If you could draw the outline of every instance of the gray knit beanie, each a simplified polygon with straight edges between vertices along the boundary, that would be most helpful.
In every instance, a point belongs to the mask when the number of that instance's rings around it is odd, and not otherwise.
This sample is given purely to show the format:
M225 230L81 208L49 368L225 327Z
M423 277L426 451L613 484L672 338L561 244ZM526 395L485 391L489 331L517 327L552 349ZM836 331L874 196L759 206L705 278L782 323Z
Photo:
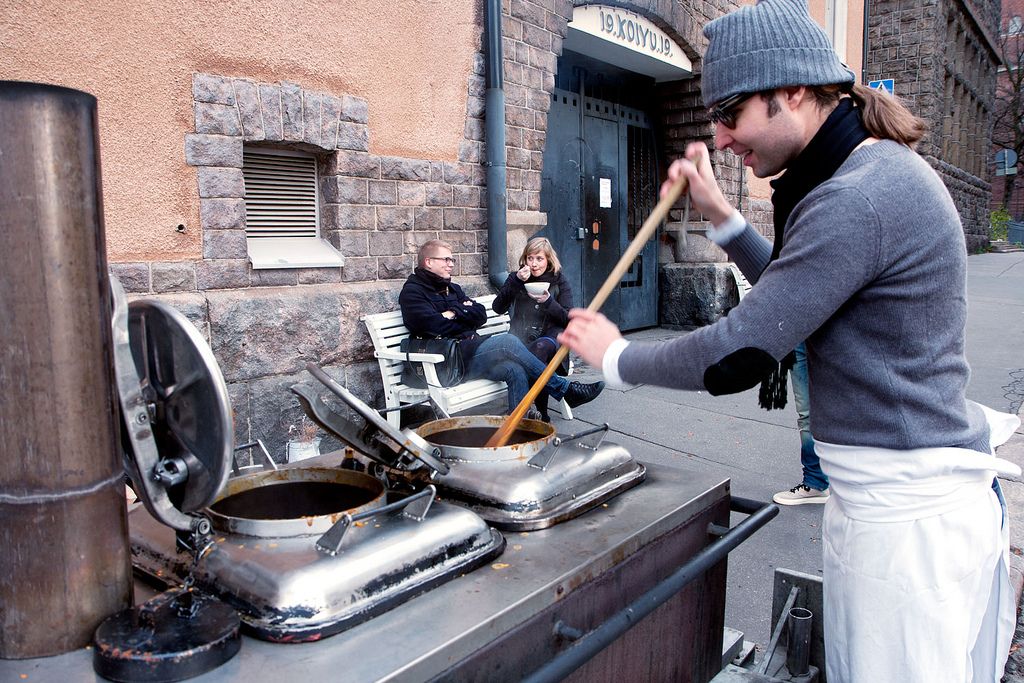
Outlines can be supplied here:
M823 29L810 18L805 0L763 0L755 5L743 7L708 23L703 32L709 43L704 57L701 88L705 105L709 107L735 94L762 91L793 85L853 84L856 76L840 61Z

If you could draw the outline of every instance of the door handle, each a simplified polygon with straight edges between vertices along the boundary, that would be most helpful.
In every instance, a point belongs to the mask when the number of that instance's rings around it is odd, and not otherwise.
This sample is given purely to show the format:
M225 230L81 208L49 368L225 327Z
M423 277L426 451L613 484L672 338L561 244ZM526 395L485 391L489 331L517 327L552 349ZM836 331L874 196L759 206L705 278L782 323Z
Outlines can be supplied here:
M594 220L591 224L589 231L586 226L579 227L577 230L577 239L582 240L586 239L586 235L589 233L595 235L599 234L601 226L600 221Z

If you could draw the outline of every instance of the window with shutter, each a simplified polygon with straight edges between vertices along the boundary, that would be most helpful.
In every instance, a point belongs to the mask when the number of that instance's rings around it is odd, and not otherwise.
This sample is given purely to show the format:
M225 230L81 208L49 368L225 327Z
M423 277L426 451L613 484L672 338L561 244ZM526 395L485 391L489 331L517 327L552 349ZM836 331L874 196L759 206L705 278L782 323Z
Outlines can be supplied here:
M249 256L254 269L271 268L326 267L343 265L343 257L319 235L318 189L316 160L313 156L289 151L246 147L243 156L243 175L245 187L246 235Z

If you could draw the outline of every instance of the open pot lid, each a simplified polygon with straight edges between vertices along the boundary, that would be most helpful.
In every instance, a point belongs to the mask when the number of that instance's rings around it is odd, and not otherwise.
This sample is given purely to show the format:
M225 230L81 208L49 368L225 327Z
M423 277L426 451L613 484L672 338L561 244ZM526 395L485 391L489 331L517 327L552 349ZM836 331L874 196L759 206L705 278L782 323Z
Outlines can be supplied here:
M348 390L336 382L314 362L308 362L306 367L310 374L357 413L365 424L359 426L331 410L315 391L300 384L292 386L291 390L297 397L306 414L321 427L352 447L382 464L399 469L415 469L424 464L436 473L447 474L449 467L440 457L440 450L429 443L411 429L401 430L394 427L375 410L364 403Z
M121 284L111 276L115 370L122 413L125 468L145 506L154 517L170 527L183 531L191 529L195 513L211 504L228 479L233 455L233 433L230 404L226 385L209 346L189 320L171 306L157 300L137 300L128 304Z

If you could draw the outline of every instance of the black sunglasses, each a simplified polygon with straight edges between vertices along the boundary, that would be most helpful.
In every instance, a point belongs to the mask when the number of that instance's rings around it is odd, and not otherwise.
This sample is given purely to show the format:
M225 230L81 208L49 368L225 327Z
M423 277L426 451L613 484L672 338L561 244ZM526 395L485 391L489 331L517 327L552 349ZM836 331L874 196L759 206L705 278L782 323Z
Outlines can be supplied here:
M446 257L426 257L426 260L432 260L430 259L439 260L443 260L449 265L454 265L456 261L451 255Z
M750 93L740 93L729 97L723 100L708 110L711 123L720 124L730 129L734 129L736 125L736 121L738 113L736 109L741 104L755 95L755 91Z

